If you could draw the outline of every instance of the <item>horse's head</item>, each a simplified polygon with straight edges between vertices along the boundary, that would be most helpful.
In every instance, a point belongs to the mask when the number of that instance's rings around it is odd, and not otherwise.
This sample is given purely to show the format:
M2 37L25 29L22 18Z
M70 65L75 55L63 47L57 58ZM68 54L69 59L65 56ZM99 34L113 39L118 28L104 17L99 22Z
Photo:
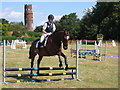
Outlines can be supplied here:
M64 34L62 40L63 44L63 48L66 50L68 47L68 41L70 37L70 35L68 31L64 31Z

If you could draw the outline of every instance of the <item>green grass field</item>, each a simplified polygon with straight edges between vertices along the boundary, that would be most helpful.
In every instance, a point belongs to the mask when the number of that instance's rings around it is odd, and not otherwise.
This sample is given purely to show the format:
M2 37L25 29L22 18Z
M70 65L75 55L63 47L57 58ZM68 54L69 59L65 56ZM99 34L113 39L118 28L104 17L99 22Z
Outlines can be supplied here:
M101 62L93 60L91 59L94 57L90 56L89 55L87 59L79 59L79 79L81 79L81 81L71 80L59 81L41 82L40 83L36 82L24 82L18 83L2 84L2 87L5 88L118 88L118 57L108 57L107 60L108 61L101 61ZM28 53L29 49L19 49L14 50L10 49L10 46L7 46L6 49L6 67L9 68L29 68L30 66L30 59L28 59ZM53 56L49 57L44 57L41 63L41 67L58 67L59 63L58 57L56 56ZM69 64L70 67L74 67L76 62L76 59L71 57L70 54L70 48L76 49L75 48L75 43L73 43L69 45L69 49L67 50L63 50L63 52L67 55ZM108 47L107 56L114 56L118 56L118 47L112 48L114 47ZM42 79L65 78L70 77L72 76L43 76L37 76L39 77L34 77L32 78ZM5 74L28 74L31 72L29 71L22 71L18 72L8 72ZM54 71L41 71L41 73L58 72L68 72L66 71L62 70ZM7 82L9 80L16 80L18 79L12 78L6 78ZM92 45L88 45L89 50L90 49L92 49L95 47ZM35 60L34 67L38 66L37 65L37 56ZM64 59L63 62L63 66L65 67L64 63ZM83 48L85 47L84 45ZM29 48L29 46L27 47ZM0 48L2 48L1 46ZM101 59L103 60L103 58ZM23 79L24 81L24 78Z

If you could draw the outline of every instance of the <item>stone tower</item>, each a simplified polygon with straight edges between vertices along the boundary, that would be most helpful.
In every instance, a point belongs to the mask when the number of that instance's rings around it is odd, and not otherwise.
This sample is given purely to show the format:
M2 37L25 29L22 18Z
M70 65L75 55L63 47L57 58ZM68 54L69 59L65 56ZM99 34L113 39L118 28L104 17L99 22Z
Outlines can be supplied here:
M26 4L24 8L24 12L25 10L24 15L24 22L27 30L29 31L33 31L33 18L32 5L29 4L29 5Z

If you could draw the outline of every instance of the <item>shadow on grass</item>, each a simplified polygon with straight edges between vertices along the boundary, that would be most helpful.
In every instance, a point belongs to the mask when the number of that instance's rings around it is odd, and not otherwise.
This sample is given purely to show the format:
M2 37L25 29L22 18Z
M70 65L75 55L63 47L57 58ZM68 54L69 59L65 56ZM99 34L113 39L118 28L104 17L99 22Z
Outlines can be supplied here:
M45 80L33 78L29 78L31 77L29 76L25 77L11 77L13 78L21 81L22 82L35 82L36 81L43 82Z

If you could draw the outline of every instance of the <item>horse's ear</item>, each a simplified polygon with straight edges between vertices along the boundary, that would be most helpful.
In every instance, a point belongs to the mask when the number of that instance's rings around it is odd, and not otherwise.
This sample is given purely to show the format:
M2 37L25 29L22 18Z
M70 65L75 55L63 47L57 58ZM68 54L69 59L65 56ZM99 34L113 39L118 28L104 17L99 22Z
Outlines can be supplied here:
M67 31L65 29L64 31L65 35L67 35Z
M66 35L69 35L69 31L64 31Z

